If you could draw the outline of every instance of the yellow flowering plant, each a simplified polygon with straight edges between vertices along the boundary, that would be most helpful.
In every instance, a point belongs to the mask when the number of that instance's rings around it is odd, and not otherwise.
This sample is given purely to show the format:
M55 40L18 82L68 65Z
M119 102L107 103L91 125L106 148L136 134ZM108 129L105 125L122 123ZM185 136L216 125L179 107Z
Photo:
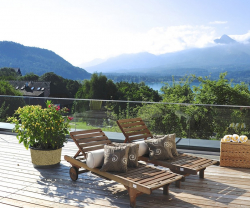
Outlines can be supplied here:
M69 134L70 127L69 123L74 117L65 116L69 109L65 108L60 109L60 107L52 104L51 101L46 101L46 108L42 108L41 106L37 105L28 105L21 108L18 108L13 116L8 118L8 121L15 124L14 130L17 134L17 138L20 144L22 142L27 150L30 145L30 147L39 149L50 150L61 148L65 142L67 142L66 134Z

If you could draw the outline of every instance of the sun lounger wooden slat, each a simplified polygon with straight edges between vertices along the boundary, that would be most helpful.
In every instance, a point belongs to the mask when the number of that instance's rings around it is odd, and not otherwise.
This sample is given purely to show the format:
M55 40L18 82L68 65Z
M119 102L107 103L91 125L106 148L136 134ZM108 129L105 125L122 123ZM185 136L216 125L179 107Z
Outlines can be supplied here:
M142 131L143 129L147 129L147 127L145 126L138 126L140 127L136 126L138 127L126 128L124 128L125 133L126 132L135 131ZM148 133L148 132L147 131L147 133Z
M89 168L86 163L86 157L87 151L103 148L105 144L109 144L111 143L100 128L95 130L87 130L85 135L85 131L71 132L70 135L76 144L78 146L79 150L74 157L71 157L66 155L64 156L65 160L69 162L72 166L70 169L70 176L72 180L77 180L78 174L83 173L90 171L94 174L101 177L109 180L113 180L124 185L124 186L128 191L130 198L130 205L135 208L136 204L136 197L143 193L147 194L151 194L153 190L163 187L163 194L168 194L168 188L170 183L173 182L180 181L183 176L175 173L157 168L153 166L150 166L140 163L138 168L128 168L128 172L124 173L106 172L100 171L100 168ZM99 140L99 135L104 136L105 140ZM80 157L80 153L82 153L83 157ZM80 171L81 168L85 169Z
M103 138L107 139L107 137L102 134L98 134L100 133L96 134L91 134L92 137L99 138ZM75 136L75 138L76 140L86 138L90 138L89 134L85 135L84 136L82 135Z
M186 154L180 154L180 155L176 157L171 160L149 160L149 156L143 156L139 158L140 160L157 165L169 168L172 171L181 174L185 176L192 174L195 175L199 172L199 174L200 178L204 178L204 172L205 168L211 165L215 164L219 164L219 162L214 160L207 159ZM117 123L123 133L125 137L125 143L128 142L132 142L136 140L143 139L153 138L153 137L146 125L141 118L133 118L131 119L126 119L118 120ZM136 129L134 129L134 126L136 126ZM146 128L147 130L144 129Z
M92 142L93 140L93 138L87 138L89 139L84 138L86 139L77 139L77 141L80 145L80 143ZM109 139L105 136L106 137L103 136L101 137L94 137L95 139L95 141L100 141Z
M97 145L110 143L112 142L107 142L107 140L103 140L101 141L91 142L80 144L80 145L82 148L87 147L89 147Z
M86 154L88 152L90 151L102 149L104 148L104 145L98 145L93 147L87 148L82 148L83 152L84 150Z

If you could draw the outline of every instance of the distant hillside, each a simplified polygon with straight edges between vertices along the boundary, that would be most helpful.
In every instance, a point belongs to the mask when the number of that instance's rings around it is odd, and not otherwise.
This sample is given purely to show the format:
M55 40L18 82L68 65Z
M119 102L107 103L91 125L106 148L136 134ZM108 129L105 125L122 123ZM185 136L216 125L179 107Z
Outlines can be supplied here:
M143 75L148 74L152 74L160 76L175 75L181 76L191 74L195 74L199 76L203 76L218 72L224 72L227 68L231 71L240 69L242 71L250 70L250 44L242 44L237 42L226 35L223 35L220 39L216 39L217 44L212 47L202 48L195 48L177 52L159 55L155 55L148 53L126 54L111 58L106 61L105 62L95 66L85 68L88 72L93 72L95 71L104 73L121 73L126 74L138 73Z
M126 72L131 69L135 69L150 68L159 65L161 58L155 55L145 52L141 53L133 54L123 54L116 57L111 58L104 62L95 66L87 67L86 68L87 71L92 73L93 72L105 72L103 73L112 72Z
M5 41L0 41L0 68L7 67L20 68L23 75L32 72L40 76L47 72L52 72L65 78L75 80L81 80L90 78L91 74L82 68L76 67L71 64L55 53L49 50L33 47L28 47L17 43Z
M79 65L79 67L84 68L94 66L102 63L106 61L105 59L95 59L89 62L86 62Z

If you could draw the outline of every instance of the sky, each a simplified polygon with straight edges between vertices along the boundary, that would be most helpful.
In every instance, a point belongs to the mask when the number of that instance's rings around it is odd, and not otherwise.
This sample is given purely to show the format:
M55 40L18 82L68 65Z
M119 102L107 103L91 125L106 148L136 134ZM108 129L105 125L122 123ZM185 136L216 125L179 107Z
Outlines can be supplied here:
M183 50L196 47L200 48L214 45L213 40L220 37L224 34L228 35L232 38L243 43L250 39L250 0L0 0L0 41L12 41L27 46L37 47L51 50L75 66L79 66L83 63L91 61L95 59L105 59L127 53L149 52L155 55Z

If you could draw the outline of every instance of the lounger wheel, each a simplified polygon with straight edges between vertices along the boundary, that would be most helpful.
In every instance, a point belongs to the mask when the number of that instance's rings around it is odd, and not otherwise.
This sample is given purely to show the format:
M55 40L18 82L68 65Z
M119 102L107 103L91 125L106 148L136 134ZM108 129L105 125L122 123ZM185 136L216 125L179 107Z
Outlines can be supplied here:
M70 168L69 175L70 173L70 178L74 181L76 181L78 178L78 173L79 171L77 170L79 169L73 166Z

